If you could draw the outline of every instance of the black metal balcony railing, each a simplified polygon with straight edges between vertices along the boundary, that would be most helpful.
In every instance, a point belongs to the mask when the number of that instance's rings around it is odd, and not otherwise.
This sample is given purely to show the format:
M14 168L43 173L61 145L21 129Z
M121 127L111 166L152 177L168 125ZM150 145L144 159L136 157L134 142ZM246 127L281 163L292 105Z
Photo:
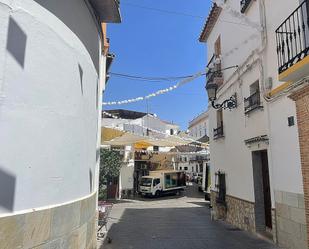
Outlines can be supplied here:
M279 73L283 72L295 64L300 61L309 54L309 0L304 0L300 5L280 26L276 31L277 52L278 58L279 69Z
M203 156L198 156L192 157L190 158L190 162L203 161L204 161L208 160L208 156L206 155L201 155Z
M247 113L253 110L261 107L260 97L260 93L261 92L257 91L251 95L247 98L244 98L245 113Z
M221 63L217 64L215 62L217 55L214 54L210 60L207 66L207 68L210 68L209 72L207 73L206 78L207 83L212 82L213 82L215 78L222 78L223 76L221 69Z
M241 0L240 3L241 9L241 13L244 13L249 6L252 0Z
M223 127L223 122L221 122L220 126L213 130L214 134L214 139L217 139L224 136Z

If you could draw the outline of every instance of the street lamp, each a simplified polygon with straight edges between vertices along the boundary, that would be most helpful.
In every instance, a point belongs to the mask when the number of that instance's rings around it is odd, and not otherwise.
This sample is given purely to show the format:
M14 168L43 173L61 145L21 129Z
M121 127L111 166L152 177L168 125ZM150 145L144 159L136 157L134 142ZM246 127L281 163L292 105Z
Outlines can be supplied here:
M208 83L206 86L206 90L208 94L209 101L213 102L214 101L216 100L216 96L218 87L218 85L214 83Z
M233 109L237 107L237 98L236 93L228 99L224 100L221 104L215 103L217 96L218 85L217 84L212 82L208 82L206 86L206 90L208 94L209 101L211 102L213 108L216 109ZM221 72L221 71L232 68L238 68L238 66L233 66L214 72L209 72L212 73Z

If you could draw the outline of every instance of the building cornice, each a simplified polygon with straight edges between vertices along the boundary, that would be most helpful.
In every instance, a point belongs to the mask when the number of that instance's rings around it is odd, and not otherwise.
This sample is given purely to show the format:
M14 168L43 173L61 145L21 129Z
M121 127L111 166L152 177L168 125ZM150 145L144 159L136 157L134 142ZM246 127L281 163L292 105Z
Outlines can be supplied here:
M200 122L208 118L209 114L208 115L208 110L200 114L196 117L190 121L189 120L189 125L188 127L189 129Z
M221 6L220 8L216 3L214 3L205 23L202 31L200 35L199 40L201 42L206 42L217 21L219 17L222 10Z

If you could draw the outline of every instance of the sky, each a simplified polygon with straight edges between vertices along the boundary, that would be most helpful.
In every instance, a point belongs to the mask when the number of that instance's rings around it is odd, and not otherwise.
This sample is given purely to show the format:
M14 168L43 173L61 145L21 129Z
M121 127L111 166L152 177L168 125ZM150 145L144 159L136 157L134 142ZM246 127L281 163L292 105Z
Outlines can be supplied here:
M150 77L169 77L191 75L203 70L206 66L206 45L197 41L200 34L211 4L209 0L121 0L121 6L122 24L109 24L108 29L108 36L110 40L110 52L116 56L109 72ZM124 105L103 106L104 109L123 109L154 113L160 118L180 125L182 130L187 130L188 122L207 109L207 97L205 89L205 75L171 92L147 100ZM151 93L174 85L178 81L170 81L154 82L133 80L112 76L108 82L103 98L104 102L124 100L141 96L145 96ZM175 14L152 10L152 8L184 14Z

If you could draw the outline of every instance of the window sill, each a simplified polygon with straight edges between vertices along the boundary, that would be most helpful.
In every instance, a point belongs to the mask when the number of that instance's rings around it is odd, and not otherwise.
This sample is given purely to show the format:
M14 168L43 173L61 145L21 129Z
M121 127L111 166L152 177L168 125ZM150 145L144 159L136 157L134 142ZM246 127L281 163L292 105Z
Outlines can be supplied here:
M249 116L249 114L257 110L262 110L265 108L263 106L259 105L255 106L253 106L249 109L245 111L245 114Z
M214 136L213 140L217 140L222 139L226 136L222 135L219 135L215 137Z

